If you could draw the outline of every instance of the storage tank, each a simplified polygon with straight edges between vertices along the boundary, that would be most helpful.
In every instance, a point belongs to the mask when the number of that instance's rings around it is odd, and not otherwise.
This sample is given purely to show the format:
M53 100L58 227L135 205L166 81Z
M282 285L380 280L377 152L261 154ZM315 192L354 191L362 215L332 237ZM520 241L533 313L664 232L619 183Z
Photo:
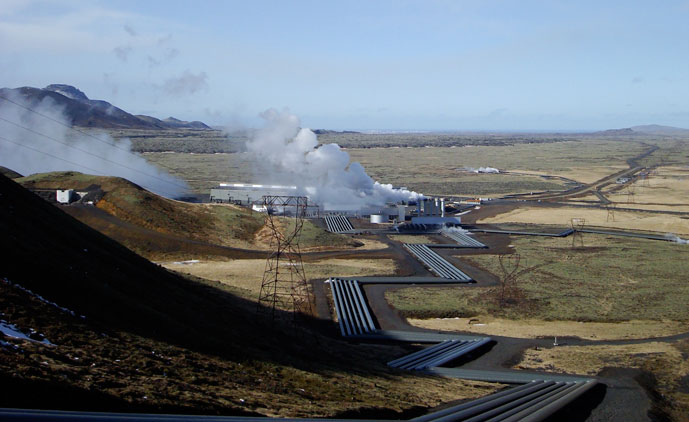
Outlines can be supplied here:
M386 222L386 218L384 215L380 214L371 214L370 217L370 223L377 224L381 224Z

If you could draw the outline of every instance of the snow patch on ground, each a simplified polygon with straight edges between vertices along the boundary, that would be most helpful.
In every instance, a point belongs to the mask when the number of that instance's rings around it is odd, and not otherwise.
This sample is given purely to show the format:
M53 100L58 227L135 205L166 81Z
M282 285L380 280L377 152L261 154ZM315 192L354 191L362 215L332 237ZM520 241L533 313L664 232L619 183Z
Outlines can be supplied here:
M9 285L19 289L31 295L42 302L52 306L59 310L69 314L75 317L78 317L82 319L86 319L85 315L78 315L73 311L67 308L60 306L54 302L48 300L28 289L16 283L12 282L6 278L0 278L1 281Z
M41 334L32 329L30 331L32 335L36 335L44 339L42 340L37 340L30 337L13 324L10 323L4 320L0 320L0 330L5 336L22 340L26 340L52 346L56 346L52 343ZM3 346L10 343L3 342Z

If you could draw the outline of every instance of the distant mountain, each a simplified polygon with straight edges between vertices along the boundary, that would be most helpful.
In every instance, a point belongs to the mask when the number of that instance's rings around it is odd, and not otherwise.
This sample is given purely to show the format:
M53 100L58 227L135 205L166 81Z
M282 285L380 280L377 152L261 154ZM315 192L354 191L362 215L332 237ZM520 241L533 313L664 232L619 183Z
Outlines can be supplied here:
M198 121L184 121L177 119L173 117L168 117L162 121L167 125L173 127L189 128L204 129L209 129L211 128L202 122Z
M0 89L0 95L9 98L21 98L28 103L35 106L46 98L50 98L56 106L61 108L73 126L101 128L138 129L151 129L155 130L172 129L212 129L200 121L187 122L172 118L161 120L153 117L142 115L133 115L103 100L91 100L81 91L75 87L63 84L52 84L42 89L33 87L7 88Z
M325 134L354 134L359 133L361 132L353 131L338 131L323 129L314 129L313 132L318 135Z
M633 131L631 128L622 128L620 129L610 129L601 131L593 132L593 135L602 136L634 136L643 135L642 133Z
M652 124L648 125L633 126L631 129L636 132L639 132L647 134L668 135L689 135L689 129L667 126Z
M599 136L646 136L650 135L669 136L689 136L689 129L658 125L654 124L648 125L639 125L628 128L612 129L595 132L592 134Z

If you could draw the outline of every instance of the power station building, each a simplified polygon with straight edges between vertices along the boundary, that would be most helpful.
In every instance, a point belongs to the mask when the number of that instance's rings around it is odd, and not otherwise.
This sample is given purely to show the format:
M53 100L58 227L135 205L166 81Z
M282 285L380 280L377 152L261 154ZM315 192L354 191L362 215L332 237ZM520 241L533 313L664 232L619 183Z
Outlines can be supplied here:
M445 199L435 198L424 198L417 201L406 203L391 203L379 206L361 206L361 204L337 203L325 203L318 205L308 205L306 215L310 217L318 217L326 215L339 215L358 218L370 218L371 223L377 224L395 221L402 224L410 216L413 223L431 225L457 225L461 223L461 219L456 216L445 216ZM266 210L263 201L263 196L288 196L303 195L303 191L296 186L269 185L236 183L222 183L210 190L210 202L228 203L250 207L256 211L281 213L285 210L276 209Z
M418 201L417 204L416 216L412 216L412 224L439 225L459 225L461 222L461 218L457 216L446 216L445 211L445 198L425 198Z
M262 202L263 196L290 196L297 195L297 186L262 185L258 184L222 183L216 187L211 189L210 194L210 202L230 203L247 206Z

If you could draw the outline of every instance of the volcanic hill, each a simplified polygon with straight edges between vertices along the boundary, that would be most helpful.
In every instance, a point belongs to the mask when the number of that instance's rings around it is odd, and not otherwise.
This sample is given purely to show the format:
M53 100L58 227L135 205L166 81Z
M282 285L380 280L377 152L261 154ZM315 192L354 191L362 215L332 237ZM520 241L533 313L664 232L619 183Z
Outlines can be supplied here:
M198 121L187 122L170 117L163 120L144 115L133 115L113 105L106 101L89 99L83 92L73 86L62 84L51 84L42 89L33 87L5 88L0 88L0 96L13 101L20 101L29 107L36 107L41 103L47 100L51 107L60 107L68 121L74 126L111 129L151 129L155 130L170 129L202 129L206 130L211 128L202 122Z

